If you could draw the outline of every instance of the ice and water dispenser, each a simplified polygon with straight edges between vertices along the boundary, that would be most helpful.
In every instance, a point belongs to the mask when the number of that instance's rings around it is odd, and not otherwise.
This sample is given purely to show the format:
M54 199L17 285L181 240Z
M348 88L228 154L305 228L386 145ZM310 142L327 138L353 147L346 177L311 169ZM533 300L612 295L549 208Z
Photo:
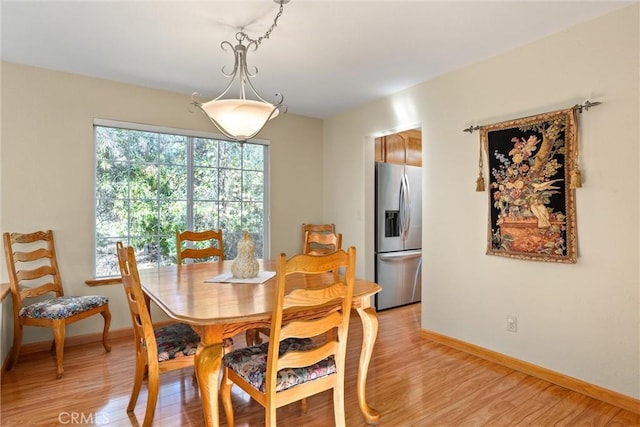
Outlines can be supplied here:
M385 237L400 237L400 231L399 210L385 210L385 228L384 233Z

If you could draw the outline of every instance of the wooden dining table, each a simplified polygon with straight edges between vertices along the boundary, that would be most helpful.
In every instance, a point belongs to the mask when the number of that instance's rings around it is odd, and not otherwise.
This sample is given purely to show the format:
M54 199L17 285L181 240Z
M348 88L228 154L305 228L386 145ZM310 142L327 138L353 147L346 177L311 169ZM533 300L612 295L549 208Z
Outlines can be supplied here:
M217 276L230 271L233 260L187 264L156 269L143 269L139 271L142 287L147 296L171 318L190 325L200 336L201 340L195 356L195 369L199 386L206 426L219 426L218 390L223 352L223 341L249 329L270 327L275 283L273 277L262 283L234 283L212 282ZM367 424L379 424L380 414L368 405L365 390L368 368L378 330L378 321L375 309L371 305L371 297L381 290L379 284L356 278L353 295L353 308L358 314L363 326L363 340L357 377L357 396L360 409ZM333 273L318 274L294 274L287 277L287 289L321 287L331 282ZM260 260L260 271L275 271L275 261ZM312 316L312 313L284 313L285 320L303 316Z

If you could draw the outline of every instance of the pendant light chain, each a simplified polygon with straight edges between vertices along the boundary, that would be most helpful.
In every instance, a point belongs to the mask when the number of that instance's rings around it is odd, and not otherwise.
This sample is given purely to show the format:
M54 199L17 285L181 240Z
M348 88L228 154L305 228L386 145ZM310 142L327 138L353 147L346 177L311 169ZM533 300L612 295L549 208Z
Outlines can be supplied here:
M250 43L253 43L258 47L264 39L269 39L270 35L277 25L277 22L283 12L283 7L284 1L279 1L280 6L279 11L276 16L273 23L269 29L265 33L265 34L257 39L252 39L248 34L243 31L237 32L235 36L237 41L241 43L246 40Z

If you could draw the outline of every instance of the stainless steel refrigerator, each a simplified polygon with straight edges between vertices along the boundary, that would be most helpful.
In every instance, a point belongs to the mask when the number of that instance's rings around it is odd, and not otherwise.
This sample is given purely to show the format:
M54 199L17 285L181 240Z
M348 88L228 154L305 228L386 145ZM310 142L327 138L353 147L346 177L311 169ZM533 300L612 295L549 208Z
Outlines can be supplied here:
M421 210L421 167L384 163L376 163L376 196L375 201L376 209L375 218L376 226L375 251L376 261L375 266L376 282L383 288L376 296L376 308L380 310L421 301L422 243Z

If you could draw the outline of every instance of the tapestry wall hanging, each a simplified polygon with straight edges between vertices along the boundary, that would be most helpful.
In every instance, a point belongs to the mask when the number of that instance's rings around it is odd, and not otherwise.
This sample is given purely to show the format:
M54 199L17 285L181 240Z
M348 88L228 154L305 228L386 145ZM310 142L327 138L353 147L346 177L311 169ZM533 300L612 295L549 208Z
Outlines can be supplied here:
M575 263L577 255L575 197L575 188L580 186L580 172L577 166L578 156L577 126L575 108L558 111L481 127L480 131L481 143L486 151L489 170L489 218L487 238L487 254L522 259L554 262Z

